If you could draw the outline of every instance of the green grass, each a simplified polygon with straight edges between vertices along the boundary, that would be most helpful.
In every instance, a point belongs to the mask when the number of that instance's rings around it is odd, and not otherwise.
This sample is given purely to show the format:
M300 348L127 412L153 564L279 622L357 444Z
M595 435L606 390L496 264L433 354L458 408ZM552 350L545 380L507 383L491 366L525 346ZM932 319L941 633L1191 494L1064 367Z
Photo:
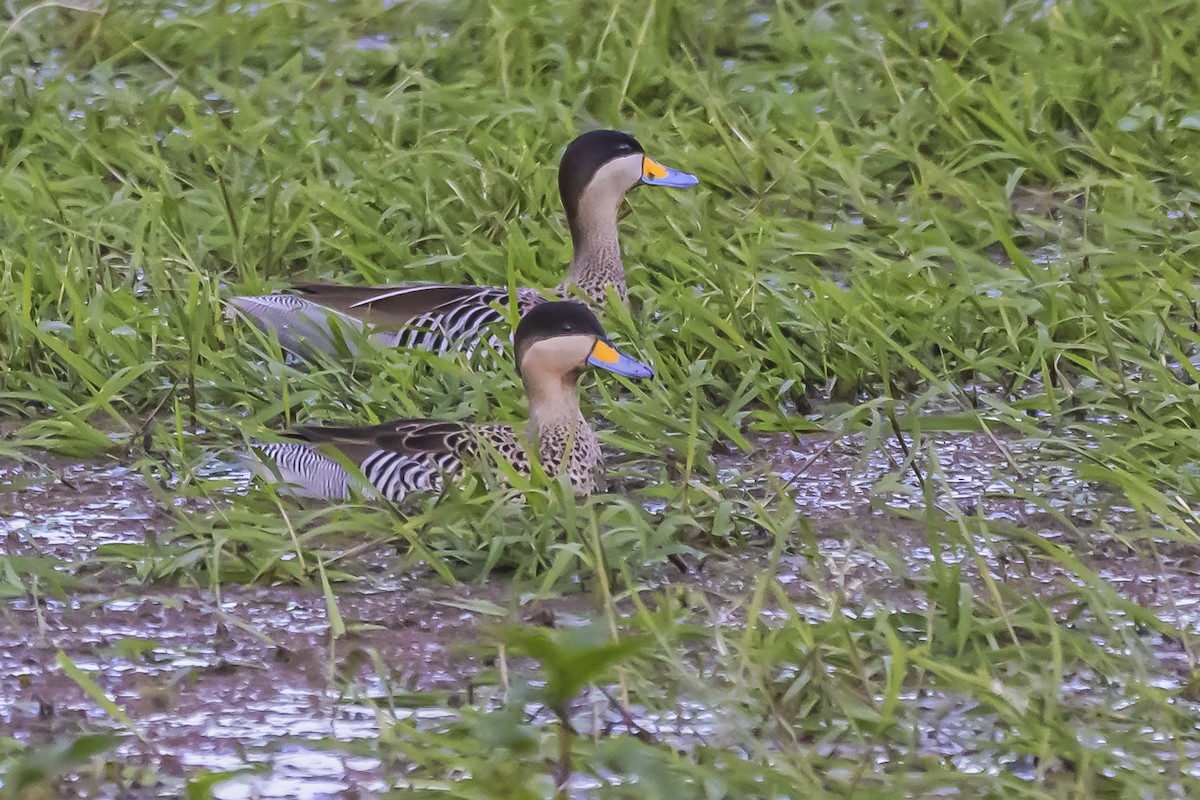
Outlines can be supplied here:
M362 578L365 555L402 549L393 566L448 581L505 578L543 598L589 586L613 629L641 643L618 653L623 690L650 715L685 701L729 715L718 733L680 743L582 735L564 745L557 715L513 716L528 695L494 685L498 706L467 707L454 727L407 731L403 722L368 746L436 784L455 763L473 776L449 796L549 796L566 751L582 773L640 776L602 796L844 796L1165 797L1197 789L1184 770L1200 744L1195 689L1161 659L1160 635L1180 644L1192 669L1196 630L1177 631L1165 610L1137 608L1100 570L1099 542L1123 541L1130 559L1170 560L1196 546L1200 492L1200 294L1195 279L1200 241L1200 20L1184 0L1131 6L1119 0L692 4L677 0L373 2L151 3L116 0L87 12L52 3L9 12L0 50L0 411L8 422L0 456L43 450L134 463L164 500L183 494L191 508L151 543L103 548L90 565L6 559L5 596L79 591L78 581L173 584L293 581L336 595L343 580ZM351 365L289 366L272 341L224 319L223 296L270 291L298 278L372 282L439 280L555 286L569 257L553 170L565 142L593 125L631 130L654 157L702 178L695 191L637 190L622 226L633 313L610 309L604 321L627 350L657 365L658 379L626 388L602 377L584 382L613 458L614 492L577 506L556 486L530 486L524 506L474 484L408 516L364 506L301 508L258 487L242 497L204 471L266 430L313 418L372 422L403 414L521 420L524 400L511 365L486 376L441 359L368 352ZM901 427L920 454L936 429L1017 433L1134 514L1087 526L1028 489L1072 540L939 507L903 522L927 537L931 561L848 521L846 539L875 554L915 593L875 599L843 591L779 482L742 490L717 464L759 473L749 442L759 435L861 432L881 446ZM689 581L638 591L666 562L704 554L765 567L723 611ZM980 772L919 751L923 730L939 723L921 700L935 697L975 731ZM981 545L1073 580L1042 596L992 576ZM821 613L799 614L764 561L771 551L796 555ZM15 776L40 761L2 750ZM948 477L924 463L930 493Z

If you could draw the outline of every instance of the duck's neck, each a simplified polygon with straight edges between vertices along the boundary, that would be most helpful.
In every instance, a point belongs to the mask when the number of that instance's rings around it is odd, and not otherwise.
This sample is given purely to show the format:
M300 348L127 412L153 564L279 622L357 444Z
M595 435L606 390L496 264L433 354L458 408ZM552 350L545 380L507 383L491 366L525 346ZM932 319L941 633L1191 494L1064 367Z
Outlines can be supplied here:
M539 461L546 472L551 476L566 472L577 495L588 495L595 489L595 474L601 463L600 449L594 432L583 416L579 408L577 388L573 379L547 384L531 381L526 383L530 406L530 438L536 443Z
M622 303L627 303L627 290L620 249L617 219L619 206L623 195L585 195L581 199L569 224L573 246L573 256L566 281L560 288L560 294L569 295L574 286L592 305L603 306L608 285L615 289Z

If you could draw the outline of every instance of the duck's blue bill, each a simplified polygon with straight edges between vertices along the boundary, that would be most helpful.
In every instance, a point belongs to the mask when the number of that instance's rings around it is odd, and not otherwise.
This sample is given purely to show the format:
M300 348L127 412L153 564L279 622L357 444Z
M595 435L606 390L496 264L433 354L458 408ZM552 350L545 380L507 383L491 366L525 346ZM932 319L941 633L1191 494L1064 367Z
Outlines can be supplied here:
M616 350L611 343L605 339L598 339L595 344L588 359L590 365L633 379L645 379L654 377L653 368Z
M650 185L680 188L688 188L698 184L699 180L696 176L676 170L661 164L648 157L643 157L642 183Z

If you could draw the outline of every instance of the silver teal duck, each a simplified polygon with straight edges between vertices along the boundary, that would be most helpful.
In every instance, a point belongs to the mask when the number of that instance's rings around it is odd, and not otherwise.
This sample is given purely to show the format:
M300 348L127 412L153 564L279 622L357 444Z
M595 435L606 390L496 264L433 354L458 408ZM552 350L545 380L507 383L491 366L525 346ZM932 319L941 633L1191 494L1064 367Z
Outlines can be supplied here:
M414 492L439 492L444 480L459 477L467 466L482 459L500 460L519 473L529 475L532 466L526 444L531 442L539 463L548 475L566 474L577 496L592 494L603 469L602 454L595 433L580 410L577 381L586 368L595 367L634 379L652 378L653 369L615 349L592 311L578 302L547 302L537 305L522 317L513 336L513 351L529 402L529 425L524 435L509 425L407 418L365 427L303 426L288 432L293 441L259 444L255 471L266 479L284 484L293 495L344 500L355 487L400 502ZM342 465L347 461L355 466L371 487L359 486L358 477ZM341 459L330 451L340 451Z
M618 210L627 192L636 186L691 187L699 182L695 176L669 168L646 155L641 144L631 134L610 130L595 130L580 135L567 146L557 172L560 196L565 211L574 252L565 280L549 294L532 288L518 288L512 298L508 287L447 284L407 284L391 286L359 286L316 283L298 283L288 293L230 298L231 307L266 330L273 330L284 348L299 355L314 351L337 352L339 345L354 351L355 330L369 329L372 340L385 347L414 348L443 353L458 351L473 355L484 341L501 348L507 338L501 325L514 298L520 317L535 306L553 299L580 299L596 308L602 307L610 286L623 303L627 303L627 288L619 241Z

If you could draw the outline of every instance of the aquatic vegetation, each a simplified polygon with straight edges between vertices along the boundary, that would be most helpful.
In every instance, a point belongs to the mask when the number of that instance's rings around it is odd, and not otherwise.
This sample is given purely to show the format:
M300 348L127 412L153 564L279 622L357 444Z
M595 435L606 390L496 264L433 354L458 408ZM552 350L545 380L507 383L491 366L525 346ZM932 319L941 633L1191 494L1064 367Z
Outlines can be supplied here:
M0 633L1 791L15 796L236 797L252 793L552 797L1188 796L1200 789L1195 584L1200 472L1197 253L1200 20L1182 0L1132 7L1114 0L807 4L473 0L32 5L0 14L0 420ZM609 302L604 328L658 377L632 386L584 379L585 402L603 411L610 491L578 503L561 483L536 479L510 490L467 481L431 505L305 507L247 480L234 458L265 430L335 419L525 419L520 380L509 363L486 375L461 359L367 348L307 365L289 359L271 335L227 319L224 298L269 293L300 280L373 284L416 280L555 287L571 254L553 169L566 142L588 127L619 127L701 183L687 192L639 192L620 222L631 305Z

